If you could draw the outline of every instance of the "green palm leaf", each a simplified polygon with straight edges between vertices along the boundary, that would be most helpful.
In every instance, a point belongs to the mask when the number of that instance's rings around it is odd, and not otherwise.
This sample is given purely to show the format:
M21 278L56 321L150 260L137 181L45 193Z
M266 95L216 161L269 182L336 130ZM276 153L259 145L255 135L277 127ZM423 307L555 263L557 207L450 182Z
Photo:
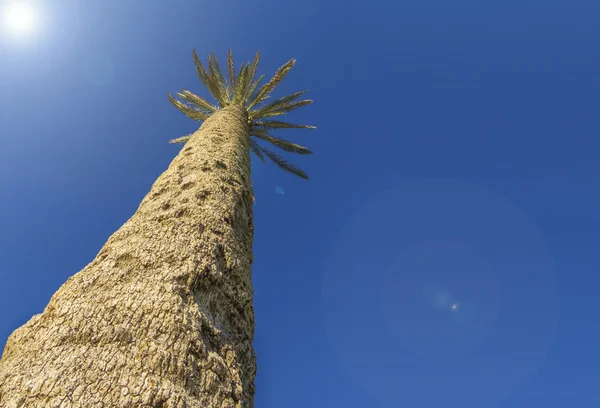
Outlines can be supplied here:
M246 105L248 101L248 99L256 89L260 81L265 76L261 76L259 81L253 82L255 79L258 65L260 57L260 50L258 50L254 58L252 66L249 71L248 84L251 84L249 89L246 90L243 97L243 104Z
M295 59L292 59L279 68L271 79L266 84L262 86L258 92L257 97L249 104L248 109L249 109L265 100L274 89L278 86L289 71L294 65L296 61Z
M208 55L208 65L210 77L214 78L214 80L218 86L218 89L221 95L221 97L225 102L225 106L229 105L228 91L226 82L224 78L216 57L214 53Z
M232 90L236 89L236 80L234 64L231 50L229 50L228 53L228 73L229 83Z
M201 82L205 87L217 101L221 108L227 106L226 98L223 98L223 93L219 83L217 79L212 76L208 74L206 70L202 64L194 49L193 52L193 56L195 64L198 77Z
M175 99L172 95L168 94L168 99L176 108L182 112L191 119L199 121L203 121L207 119L209 115L200 111L194 109Z
M263 117L263 115L271 111L276 109L281 106L284 106L295 100L302 95L308 91L303 89L303 91L297 92L280 98L274 101L260 107L252 111L253 116L252 117L256 119Z
M285 151L294 153L305 154L312 154L312 151L311 151L305 147L298 145L281 138L275 137L269 134L266 130L262 129L255 129L252 131L252 135L258 138L269 142L275 146Z
M242 70L235 88L234 95L232 100L232 104L240 104L243 102L243 98L247 90L248 83L249 77L249 66L247 63Z
M252 66L250 70L250 79L252 79L254 78L256 74L259 61L260 57L260 50L258 50L254 58Z
M263 153L272 161L277 165L284 170L296 175L307 180L308 180L308 176L305 172L288 162L282 157L276 153L272 152L265 148L257 145L261 151Z
M216 111L216 107L211 104L207 101L201 97L186 90L182 90L181 92L177 94L179 97L187 103L208 114L212 114Z
M172 144L185 144L190 139L192 135L191 134L186 136L185 136L170 140L169 143Z
M248 100L252 100L256 99L258 93L257 88L265 77L264 73L256 80L250 86L247 92L244 97L244 105L248 105Z
M316 129L316 126L308 125L293 124L281 121L271 120L265 121L257 121L253 122L253 127L259 127L265 129L293 128L297 128Z
M265 162L265 160L264 156L261 151L261 147L252 139L250 141L250 147L253 153L258 157L264 162Z
M265 118L282 115L286 113L301 107L309 104L313 102L312 100L304 100L300 101L279 105L269 110L259 110L251 112L250 116L253 120Z

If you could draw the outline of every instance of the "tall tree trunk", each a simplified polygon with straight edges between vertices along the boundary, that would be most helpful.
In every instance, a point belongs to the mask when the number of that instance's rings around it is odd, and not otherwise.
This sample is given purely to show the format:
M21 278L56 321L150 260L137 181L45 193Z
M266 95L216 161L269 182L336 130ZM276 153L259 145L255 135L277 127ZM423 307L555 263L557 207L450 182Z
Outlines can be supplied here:
M252 346L254 327L253 294L251 275L253 229L249 147L248 113L240 106L231 106L218 111L206 120L152 187L133 216L111 236L93 261L61 286L42 313L34 316L8 338L0 363L0 407L151 407L252 408L254 399L255 355Z

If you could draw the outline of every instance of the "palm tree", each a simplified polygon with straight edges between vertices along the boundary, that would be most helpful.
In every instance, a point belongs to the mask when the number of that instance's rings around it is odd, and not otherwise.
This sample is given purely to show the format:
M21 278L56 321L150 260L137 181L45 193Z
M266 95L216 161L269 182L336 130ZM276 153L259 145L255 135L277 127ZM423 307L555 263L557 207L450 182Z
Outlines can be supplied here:
M270 119L308 104L311 100L298 100L305 90L263 104L296 62L291 60L278 69L272 79L261 85L264 76L256 77L259 53L235 73L231 50L228 56L227 81L213 52L208 59L208 69L204 68L194 50L193 55L199 79L217 101L216 106L197 95L184 90L177 94L179 100L169 95L170 102L190 118L204 122L195 133L170 141L186 144L164 173L159 176L133 216L111 236L92 262L65 282L52 297L43 312L34 316L9 336L0 361L0 407L193 407L252 408L254 399L255 355L252 346L254 327L253 292L251 277L253 229L252 206L253 195L250 179L250 150L264 161L265 156L283 169L306 179L305 173L259 143L266 142L287 152L309 154L308 149L270 134L271 130L286 128L314 128Z

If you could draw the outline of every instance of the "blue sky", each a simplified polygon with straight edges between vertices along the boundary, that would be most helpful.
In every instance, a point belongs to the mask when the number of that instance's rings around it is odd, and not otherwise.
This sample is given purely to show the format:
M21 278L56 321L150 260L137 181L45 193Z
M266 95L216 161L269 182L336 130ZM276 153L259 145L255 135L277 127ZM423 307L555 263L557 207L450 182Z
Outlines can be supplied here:
M31 38L0 39L0 276L0 348L11 332L43 309L56 289L93 259L109 236L131 216L151 185L180 149L167 141L194 131L198 126L170 105L165 95L184 88L207 96L196 78L190 52L194 47L203 59L212 50L223 61L230 47L238 63L249 60L261 49L260 71L268 75L290 58L299 60L278 91L280 96L307 88L314 104L288 115L289 121L318 125L318 130L284 130L280 134L314 150L314 156L289 157L312 176L309 182L295 178L272 165L253 161L253 183L256 191L254 280L258 366L256 406L262 408L330 407L501 408L595 406L600 398L595 388L600 363L598 317L599 219L600 48L600 3L589 0L555 1L316 1L116 1L90 2L46 0L40 3L41 31Z

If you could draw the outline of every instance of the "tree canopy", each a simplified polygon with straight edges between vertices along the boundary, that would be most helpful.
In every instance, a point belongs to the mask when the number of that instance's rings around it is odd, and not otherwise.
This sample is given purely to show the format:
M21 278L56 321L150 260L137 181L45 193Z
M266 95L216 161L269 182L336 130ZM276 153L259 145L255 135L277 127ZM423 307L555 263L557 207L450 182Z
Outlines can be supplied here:
M293 58L280 67L269 81L261 85L265 75L257 76L257 70L261 51L256 52L252 65L248 62L241 65L236 74L231 49L228 53L227 79L224 75L214 53L208 54L208 71L193 50L193 56L198 78L218 104L212 104L203 98L187 90L177 93L178 99L168 93L169 102L191 119L202 122L218 110L233 105L243 106L247 110L250 129L250 149L260 160L265 161L265 156L281 168L307 180L309 175L286 160L279 154L264 147L259 142L267 142L284 151L301 154L312 154L309 149L271 134L270 130L289 128L316 128L315 126L295 124L266 118L276 117L311 103L313 100L298 100L307 90L294 93L280 98L272 102L265 103L297 61ZM170 143L186 143L192 135L190 134L170 141Z

